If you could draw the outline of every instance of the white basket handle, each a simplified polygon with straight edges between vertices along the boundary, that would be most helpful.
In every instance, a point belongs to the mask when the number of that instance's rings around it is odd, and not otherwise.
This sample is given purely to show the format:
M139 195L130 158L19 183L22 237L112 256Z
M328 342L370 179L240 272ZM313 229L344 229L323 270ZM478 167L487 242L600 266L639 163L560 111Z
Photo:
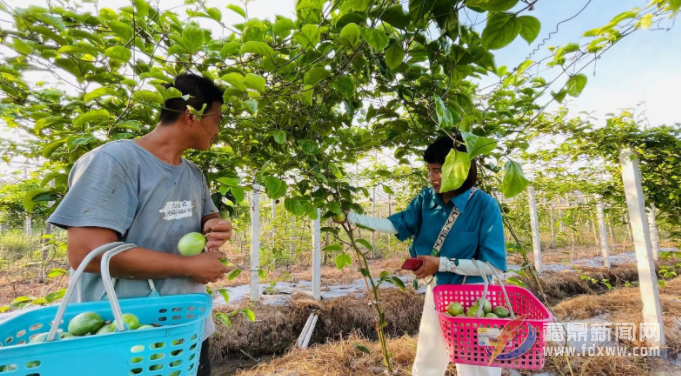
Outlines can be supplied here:
M110 251L118 251L117 253L122 251L137 247L136 245L122 242L113 242L101 246L90 252L83 260L75 272L70 277L69 285L66 293L63 298L49 332L46 341L51 341L55 338L59 326L62 320L67 307L76 289L80 292L79 283L84 271L93 259L103 253ZM105 289L107 288L106 282L104 285ZM107 275L109 274L107 269Z
M109 300L115 320L117 331L124 331L125 327L122 318L122 313L119 302L115 293L114 282L110 276L109 266L111 258L122 252L129 250L131 248L122 247L118 247L105 253L101 260L100 270L105 291ZM155 292L155 288L153 285L153 281L150 280L150 286Z
M505 288L505 286L502 280L497 273L496 270L490 262L486 262L490 267L495 277L496 277L503 292L505 300L507 304L511 318L515 320L515 315L509 297Z
M487 275L483 273L476 261L474 263L479 272L480 276L483 280L484 286L483 292L482 299L483 302L487 301L487 297L489 282ZM484 311L483 307L484 307L484 303L483 306L479 306L478 307L477 314L477 318L480 318L482 314Z
M502 280L499 276L494 267L490 262L484 262L489 265L492 272L497 279L502 290L511 318L515 320L515 315L508 295L504 284ZM484 287L482 299L485 301L487 300L488 286L490 282L487 275L481 269L479 263L482 263L482 261L472 259L473 262L479 273L479 276L483 279ZM479 318L482 310L478 309L477 316ZM463 284L465 284L466 277L464 276Z

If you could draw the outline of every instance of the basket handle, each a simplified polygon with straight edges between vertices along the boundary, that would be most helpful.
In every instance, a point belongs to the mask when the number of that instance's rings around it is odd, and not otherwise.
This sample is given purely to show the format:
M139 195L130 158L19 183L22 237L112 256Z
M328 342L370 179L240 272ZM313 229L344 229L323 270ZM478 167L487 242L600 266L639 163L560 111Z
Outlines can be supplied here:
M117 330L123 332L125 328L122 318L122 313L118 299L115 293L114 282L110 276L109 264L111 259L118 254L128 250L131 248L123 247L118 247L105 253L101 260L100 269L102 276L103 285L110 303L115 320ZM153 282L149 280L151 288L155 291L155 287L153 286Z
M47 338L46 341L50 341L54 340L59 326L62 320L68 305L73 295L77 290L80 292L80 280L86 268L94 258L105 252L117 250L128 250L136 247L136 245L122 242L112 242L101 246L90 252L83 260L75 272L70 277L69 285L66 293L61 302ZM103 287L107 288L106 283Z
M499 276L495 269L491 263L486 262L490 267L494 275L497 279L504 295L505 300L508 307L511 318L515 320L515 315L508 295L504 284L502 280ZM489 281L488 276L481 270L480 265L481 261L474 260L474 263L478 271L484 282L484 288L482 297L483 301L487 300L487 297ZM478 309L477 315L478 319L481 315L482 310Z
M490 266L493 273L495 277L496 277L503 292L505 300L509 310L510 315L512 319L515 319L515 315L509 297L505 288L505 286L502 280L491 263L488 260L487 264Z
M483 280L484 287L483 291L482 300L483 302L487 300L487 297L489 282L488 278L486 274L482 272L478 264L474 259L474 264L478 270L480 276ZM477 314L477 318L481 317L483 311L482 307L478 307Z

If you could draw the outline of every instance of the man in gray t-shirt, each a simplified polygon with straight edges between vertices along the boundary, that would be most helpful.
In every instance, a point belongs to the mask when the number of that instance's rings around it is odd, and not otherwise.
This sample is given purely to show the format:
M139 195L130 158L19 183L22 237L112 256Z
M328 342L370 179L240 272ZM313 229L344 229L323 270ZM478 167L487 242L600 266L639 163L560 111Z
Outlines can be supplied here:
M205 292L205 283L216 281L230 270L219 261L223 256L217 251L231 236L232 224L220 218L202 173L194 164L181 157L187 149L208 150L219 132L223 98L221 90L208 79L187 73L176 77L173 86L190 99L176 98L167 100L160 114L160 122L152 132L138 139L111 142L89 152L76 162L69 176L69 192L49 219L52 224L67 229L68 260L72 268L77 268L89 252L102 245L117 241L132 243L138 246L111 259L111 275L117 279L116 292L119 298L146 296L151 292L147 279L152 279L160 295L167 295ZM87 267L83 282L83 301L101 300L104 293L99 267L100 257ZM190 257L180 256L177 246L179 239L189 232L202 232L207 236L206 252ZM211 316L206 323L198 376L210 375L208 337L215 332ZM192 115L187 106L200 109L205 105L203 116Z

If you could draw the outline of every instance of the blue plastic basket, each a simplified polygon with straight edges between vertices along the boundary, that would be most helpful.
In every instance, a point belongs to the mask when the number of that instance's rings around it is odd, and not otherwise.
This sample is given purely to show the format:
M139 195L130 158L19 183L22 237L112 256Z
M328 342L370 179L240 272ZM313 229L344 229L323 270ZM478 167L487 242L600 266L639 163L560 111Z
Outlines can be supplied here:
M81 267L73 275L67 292L61 305L32 310L0 324L0 376L83 376L87 375L110 376L136 375L145 376L195 376L198 368L205 320L209 317L212 307L212 297L207 294L194 294L144 297L117 300L107 272L103 273L109 301L92 302L67 304L75 289L82 272ZM113 320L123 312L136 314L141 323L163 325L158 328L134 331L120 325L114 333L61 339L58 331L66 331L70 319L82 312L96 312L105 320ZM108 262L113 255L132 247L115 243L92 252L88 257L109 251L102 259L102 270L108 270ZM47 342L29 344L29 338L52 329L52 324L62 313L59 326L55 327ZM90 262L87 258L82 264L83 268Z

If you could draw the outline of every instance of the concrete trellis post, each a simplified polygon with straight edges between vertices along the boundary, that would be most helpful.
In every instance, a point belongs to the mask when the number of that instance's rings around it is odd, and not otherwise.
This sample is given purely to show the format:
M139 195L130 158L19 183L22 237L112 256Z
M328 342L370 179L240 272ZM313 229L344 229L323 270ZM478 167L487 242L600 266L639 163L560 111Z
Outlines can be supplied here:
M290 238L290 254L291 262L293 259L293 255L295 252L295 236L294 238L295 232L295 218L292 214L291 217Z
M606 268L610 268L609 257L609 247L608 238L605 220L604 215L604 205L599 195L595 195L596 203L599 234L600 244L603 260L604 265Z
M534 190L532 186L528 186L527 190L528 194L529 207L530 211L530 220L533 249L535 264L535 268L538 274L542 271L542 264L541 249L538 216L535 197L534 194Z
M251 216L251 249L250 272L250 300L257 300L259 297L259 276L258 272L260 264L260 210L259 206L261 193L260 191L261 187L256 183L251 194L250 212Z
M372 217L376 217L376 189L375 184L372 190ZM375 231L371 231L371 237L372 255L374 259L376 257L375 232Z
M562 219L563 217L563 213L562 209L560 209L558 210L559 228L559 232L563 233L565 232L564 223Z
M319 300L321 299L321 230L321 223L320 221L321 213L319 209L317 209L317 218L313 222L313 252L312 259L313 273L312 280L313 298Z
M25 229L26 235L30 237L32 234L32 217L31 213L27 213L25 219ZM24 180L28 180L28 167L24 166Z
M649 228L653 258L656 262L658 260L659 252L659 244L658 231L656 223L656 212L655 214L656 208L652 204L648 212L648 220Z
M643 305L643 324L657 326L659 330L659 338L648 339L652 346L664 347L666 342L665 338L657 275L656 275L649 234L645 208L645 202L641 182L641 173L639 167L639 162L632 149L621 149L619 155L626 198L631 223L638 268L640 289Z
M551 238L551 242L550 247L554 247L555 245L556 240L555 233L555 224L554 209L553 204L550 204L550 220Z

